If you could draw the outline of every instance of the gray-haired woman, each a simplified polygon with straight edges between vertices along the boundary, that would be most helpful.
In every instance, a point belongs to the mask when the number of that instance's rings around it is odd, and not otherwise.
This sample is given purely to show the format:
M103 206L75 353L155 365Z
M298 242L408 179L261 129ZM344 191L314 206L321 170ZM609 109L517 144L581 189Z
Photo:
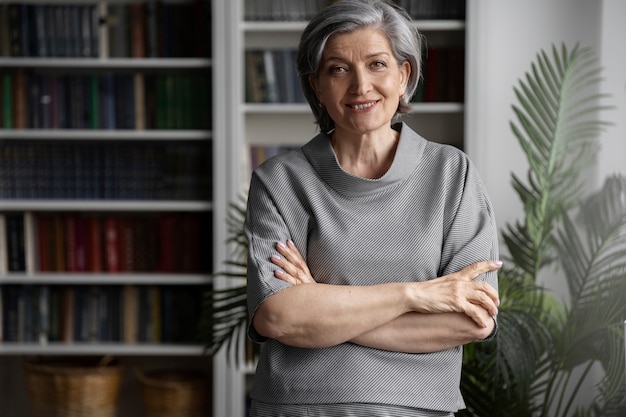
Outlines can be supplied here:
M450 416L464 405L459 388L463 344L488 338L496 332L498 248L496 225L489 198L475 168L464 153L453 147L429 142L397 119L409 109L408 103L420 78L420 37L406 13L395 5L379 0L345 0L332 3L309 22L300 41L297 64L301 83L321 131L300 149L272 158L255 170L250 183L245 231L249 242L248 279L248 304L251 317L250 338L263 345L252 392L251 416Z

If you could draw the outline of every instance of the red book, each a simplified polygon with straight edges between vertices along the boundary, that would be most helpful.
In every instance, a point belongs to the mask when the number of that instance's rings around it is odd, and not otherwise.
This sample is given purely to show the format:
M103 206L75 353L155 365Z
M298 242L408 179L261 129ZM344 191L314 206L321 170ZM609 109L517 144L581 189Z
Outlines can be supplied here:
M65 232L64 217L61 215L56 215L53 219L53 225L54 247L53 245L54 252L52 270L55 271L62 272L67 271L66 266L66 259Z
M52 270L50 259L50 244L49 221L49 216L38 216L37 218L38 252L39 270L43 272L47 272Z
M118 248L119 270L129 272L135 270L134 261L134 239L133 220L128 218L118 219Z
M76 245L76 215L72 214L67 214L65 217L65 234L66 238L65 243L66 265L66 271L71 272L77 272Z
M75 236L74 240L75 246L75 254L74 258L75 264L74 269L78 272L83 272L87 270L87 226L85 218L82 216L76 216L75 219L75 230L74 228Z
M198 216L194 215L189 215L182 219L183 223L181 240L184 242L183 249L181 254L182 272L200 272L201 246L201 232L202 234L201 222Z
M164 215L159 218L158 223L159 234L158 239L160 243L159 260L159 272L172 272L176 270L175 263L175 248L182 243L175 241L175 228L177 224L175 215Z
M27 122L28 109L27 104L27 88L28 82L25 70L20 68L15 71L14 83L14 87L13 91L14 95L13 100L15 112L14 115L14 127L19 129L28 127Z
M440 62L440 52L438 48L430 46L427 50L427 54L424 69L424 102L436 102L440 100L439 94L439 80L441 76L440 71L441 71Z
M99 272L103 271L103 255L102 244L103 238L102 234L101 219L97 216L91 216L86 219L87 225L87 269L92 272Z
M106 269L109 272L120 272L119 247L119 235L117 223L117 219L110 217L106 218L104 226L105 238Z
M131 56L135 58L141 58L146 57L146 8L144 3L139 2L131 4Z

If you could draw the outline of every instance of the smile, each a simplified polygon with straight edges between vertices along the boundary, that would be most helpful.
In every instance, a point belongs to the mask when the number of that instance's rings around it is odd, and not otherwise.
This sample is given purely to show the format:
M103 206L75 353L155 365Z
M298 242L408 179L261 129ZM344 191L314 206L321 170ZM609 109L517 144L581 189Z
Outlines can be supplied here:
M356 110L364 110L371 107L377 103L375 102L371 102L369 103L354 105L348 106Z

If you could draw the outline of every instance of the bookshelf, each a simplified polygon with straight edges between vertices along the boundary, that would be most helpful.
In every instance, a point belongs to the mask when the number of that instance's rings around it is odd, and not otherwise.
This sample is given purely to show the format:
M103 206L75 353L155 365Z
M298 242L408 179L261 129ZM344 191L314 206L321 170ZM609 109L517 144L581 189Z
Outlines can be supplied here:
M284 99L293 96L277 90L278 99L251 99L250 88L251 81L247 75L248 68L256 68L256 73L262 73L263 65L250 63L250 51L277 51L278 56L286 57L285 52L297 49L300 34L305 27L307 17L326 4L327 0L308 0L297 2L238 0L224 3L219 6L225 18L216 23L217 33L223 34L224 44L218 52L223 69L217 68L226 84L222 116L216 118L216 123L223 120L225 136L230 138L224 148L225 160L216 162L219 170L224 169L228 174L228 190L221 206L214 208L226 213L228 202L237 201L248 185L251 166L255 165L256 152L263 148L274 149L302 145L316 134L317 130L308 104L294 99ZM462 70L454 75L461 84L458 88L461 94L452 99L429 101L422 100L413 104L413 114L403 119L427 139L465 148L465 102L464 98L465 61L470 55L463 53L455 65ZM457 1L452 0L452 4L463 5L462 12L456 15L428 16L415 14L415 24L425 37L428 46L442 49L455 48L465 52L468 46L466 37L465 0ZM244 401L247 385L251 383L254 364L248 364L227 374L228 378L222 388L216 388L216 395L230 399L225 403L228 408L220 409L218 415L243 415L245 408ZM286 82L285 74L277 70L274 80ZM404 5L415 6L431 2L408 0ZM279 59L273 62L274 68L285 64ZM220 285L233 285L226 281L221 281ZM466 8L472 6L473 2L468 0ZM296 8L296 4L302 5L301 9Z
M211 372L212 365L195 336L203 292L211 286L214 266L222 262L213 248L226 240L213 202L225 192L214 171L222 138L213 125L214 80L213 35L216 1L202 0L137 1L133 0L20 0L0 3L0 245L0 357L1 401L20 415L27 415L19 358L25 356L91 356L116 355L149 367L193 367ZM137 415L137 397L122 394L120 415ZM16 380L13 388L5 381Z

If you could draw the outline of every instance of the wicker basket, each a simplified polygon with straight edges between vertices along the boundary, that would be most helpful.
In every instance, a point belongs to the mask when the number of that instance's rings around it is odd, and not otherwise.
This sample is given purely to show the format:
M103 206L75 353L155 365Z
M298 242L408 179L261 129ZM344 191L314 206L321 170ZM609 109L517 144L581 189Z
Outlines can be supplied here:
M205 417L210 415L211 397L210 378L205 374L200 372L186 371L152 371L146 372L136 369L136 373L140 382L144 412L144 417Z
M24 365L26 380L31 398L33 417L115 417L117 410L119 391L123 370L121 365L108 356L104 358L61 358L42 360L25 360Z

